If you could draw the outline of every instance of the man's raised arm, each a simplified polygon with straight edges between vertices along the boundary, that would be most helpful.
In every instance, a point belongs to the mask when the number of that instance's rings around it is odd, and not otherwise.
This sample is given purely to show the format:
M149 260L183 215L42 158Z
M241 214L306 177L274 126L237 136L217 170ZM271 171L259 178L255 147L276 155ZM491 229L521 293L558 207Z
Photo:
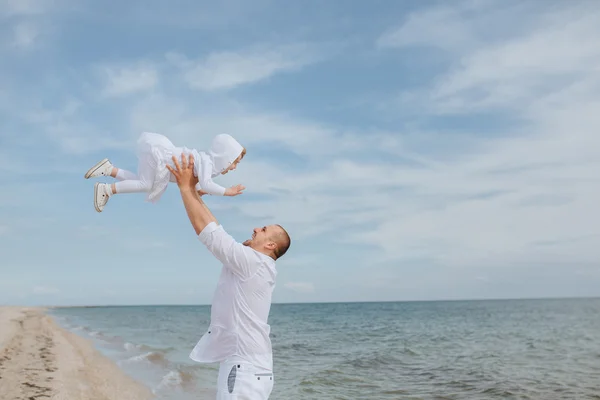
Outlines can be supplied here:
M181 166L173 156L175 170L167 166L176 179L188 217L200 239L212 254L225 265L242 278L247 278L255 272L257 264L249 259L249 253L253 253L249 248L238 242L220 226L196 190L195 186L198 181L193 172L193 156L187 161L186 156L182 155ZM216 224L204 230L212 221Z
M199 235L210 222L218 222L198 194L195 187L198 182L198 178L194 174L194 159L191 154L188 161L185 154L181 155L181 166L173 155L173 159L176 169L166 165L170 172L174 175L181 194L182 199L189 219L197 235Z

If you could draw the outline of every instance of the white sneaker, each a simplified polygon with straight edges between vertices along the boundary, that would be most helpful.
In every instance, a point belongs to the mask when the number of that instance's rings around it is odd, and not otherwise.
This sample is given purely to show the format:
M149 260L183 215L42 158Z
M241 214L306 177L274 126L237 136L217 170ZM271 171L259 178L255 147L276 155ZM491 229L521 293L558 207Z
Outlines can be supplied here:
M94 188L94 206L97 212L102 212L111 195L111 191L110 184L102 183L95 183Z
M104 176L110 176L111 172L112 172L113 166L109 160L106 158L99 162L87 171L85 175L85 179L94 178Z

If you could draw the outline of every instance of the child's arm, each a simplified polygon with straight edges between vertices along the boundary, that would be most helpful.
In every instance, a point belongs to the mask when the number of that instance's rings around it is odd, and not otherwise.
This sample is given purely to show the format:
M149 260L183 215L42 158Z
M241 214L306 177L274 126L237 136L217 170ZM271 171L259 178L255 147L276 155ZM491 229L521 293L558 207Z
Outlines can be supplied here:
M245 189L243 185L239 184L228 188L225 188L217 184L210 178L206 178L202 181L197 184L196 188L199 193L223 196L236 196L242 194Z
M227 196L236 196L242 194L245 189L245 188L243 185L239 184L228 188L227 188L224 195Z
M206 178L198 182L196 186L197 191L201 191L207 194L213 195L224 196L226 192L226 188L219 185L214 182L210 178L206 179Z
M225 196L236 196L242 194L245 189L244 185L239 184L226 189L225 188L222 195ZM208 191L204 190L197 185L196 189L199 196L202 196L208 194L213 194ZM220 187L219 185L215 184L215 186L219 186Z
M214 182L210 173L212 169L212 165L207 162L207 160L203 160L202 165L198 173L198 182L196 186L196 190L200 193L200 191L206 194L222 196L235 196L241 194L245 188L241 185L236 185L226 189L220 185Z

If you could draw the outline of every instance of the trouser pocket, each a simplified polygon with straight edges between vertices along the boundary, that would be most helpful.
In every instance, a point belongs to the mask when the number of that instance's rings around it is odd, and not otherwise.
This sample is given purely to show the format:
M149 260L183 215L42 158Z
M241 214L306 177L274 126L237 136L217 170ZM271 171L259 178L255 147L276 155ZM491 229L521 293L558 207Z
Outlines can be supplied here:
M253 398L264 400L268 399L273 389L274 383L274 377L273 373L269 372L262 373L256 373L252 374L251 379L253 381L251 385L253 389L251 393L254 397L249 397L249 399L255 399Z
M231 369L227 379L227 385L228 393L233 393L234 388L237 375L237 366L233 366Z
M272 392L274 384L274 377L273 372L256 370L252 365L246 364L222 365L220 369L219 386L218 391L220 399L253 400L267 400Z

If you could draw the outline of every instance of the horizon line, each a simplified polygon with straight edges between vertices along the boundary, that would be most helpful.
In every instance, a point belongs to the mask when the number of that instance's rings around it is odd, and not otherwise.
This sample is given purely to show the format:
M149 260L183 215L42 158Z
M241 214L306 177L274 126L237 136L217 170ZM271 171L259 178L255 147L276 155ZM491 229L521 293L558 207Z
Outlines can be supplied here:
M572 300L595 299L600 299L600 295L594 296L568 296L562 297L558 296L552 297L517 297L495 298L476 298L442 299L414 300L373 300L333 301L317 301L295 302L273 302L272 305L301 305L310 304L314 305L323 304L350 304L373 303L408 303L431 302L463 302L486 301L507 301L540 300ZM211 303L165 303L161 304L143 303L138 303L134 304L92 304L70 305L50 305L46 304L30 305L29 306L16 304L0 304L0 307L8 306L9 307L26 307L55 308L90 308L113 307L165 307L167 306L176 307L211 306Z

